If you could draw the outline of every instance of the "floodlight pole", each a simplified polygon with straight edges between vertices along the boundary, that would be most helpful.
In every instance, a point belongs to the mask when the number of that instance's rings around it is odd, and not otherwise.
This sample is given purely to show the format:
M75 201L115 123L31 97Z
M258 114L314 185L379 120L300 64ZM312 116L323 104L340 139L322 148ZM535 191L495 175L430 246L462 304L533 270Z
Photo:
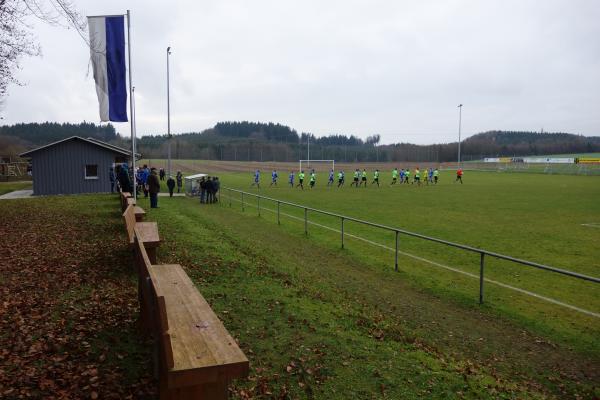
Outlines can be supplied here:
M171 47L167 47L166 53L167 59L167 111L168 133L168 159L167 174L170 178L171 174L171 141L170 118L170 76L169 61L169 57L171 53Z
M458 136L458 166L460 169L461 159L461 126L462 108L463 104L459 104L458 106L459 110L459 117Z

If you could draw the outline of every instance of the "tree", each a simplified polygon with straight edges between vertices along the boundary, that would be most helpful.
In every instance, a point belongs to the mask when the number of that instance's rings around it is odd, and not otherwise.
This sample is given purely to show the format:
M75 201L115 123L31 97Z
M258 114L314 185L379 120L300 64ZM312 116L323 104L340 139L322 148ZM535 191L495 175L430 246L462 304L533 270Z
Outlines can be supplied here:
M32 31L32 26L28 20L35 18L39 19L51 25L75 29L82 37L87 23L77 12L73 4L67 0L0 0L0 101L6 96L9 84L22 85L15 77L16 72L20 67L20 62L23 56L41 56L41 49Z

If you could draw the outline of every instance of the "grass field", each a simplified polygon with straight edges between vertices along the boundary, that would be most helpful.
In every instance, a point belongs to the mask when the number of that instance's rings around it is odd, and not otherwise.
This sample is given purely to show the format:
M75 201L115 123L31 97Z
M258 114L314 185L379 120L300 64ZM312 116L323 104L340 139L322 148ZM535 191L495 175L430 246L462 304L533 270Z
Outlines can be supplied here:
M588 319L587 335L580 328L564 333L573 340L564 341L532 324L504 317L496 306L478 307L470 296L462 298L447 286L469 284L459 278L448 277L433 268L428 281L409 271L407 263L399 275L371 249L358 247L360 243L348 242L349 249L343 251L327 242L327 238L312 227L307 240L289 220L279 227L263 213L261 218L247 211L245 215L226 206L198 204L197 200L186 198L160 198L158 210L149 210L148 218L157 220L165 243L159 254L160 262L178 262L185 266L200 290L240 342L252 365L250 382L236 382L234 391L241 396L277 397L284 393L291 398L349 399L354 398L552 398L593 397L599 355L592 344L598 332L598 322ZM545 318L562 319L568 325L568 316L535 303L525 302L522 306L539 308ZM491 303L501 301L500 294L493 292ZM579 334L586 344L575 345ZM147 207L147 199L140 199L141 206Z
M302 398L335 399L362 398L556 398L592 398L599 395L600 366L597 339L599 331L598 321L488 286L488 300L482 307L476 304L477 283L458 275L402 256L399 274L392 270L393 254L348 238L346 250L339 249L338 235L309 226L309 238L304 238L303 225L285 217L280 227L264 208L260 219L250 207L243 213L233 205L199 205L197 199L160 197L158 209L149 209L148 199L141 198L138 203L148 211L147 220L158 222L163 243L158 253L159 263L181 263L250 359L252 375L246 380L235 381L232 390L232 398ZM415 224L410 228L446 229L448 235L459 232L469 244L488 243L468 227L486 230L488 225L475 218L480 208L471 209L472 218L447 211L478 185L486 188L486 174L468 174L462 187L448 184L449 175L443 175L439 187L381 188L378 197L373 189L342 189L337 195L323 188L303 193L285 188L261 189L265 194L357 215L388 224ZM68 235L68 240L55 241L67 249L79 237L105 244L98 259L98 276L111 276L106 270L124 271L131 262L125 242L116 196L100 195L11 200L8 227L28 221L28 213L51 215L48 221L64 221L70 218L93 223L85 235ZM469 268L472 260L403 239L402 248L455 262L462 268ZM139 342L119 351L137 360L129 365L131 376L146 376L148 365L138 363ZM61 225L49 236L53 223L33 225L29 221L21 231L44 238L63 234ZM250 174L220 174L223 183L248 189ZM130 275L105 301L122 296L126 303L132 300ZM126 329L106 333L95 339L94 346L108 346L130 330ZM350 232L383 241L388 239L349 225ZM77 302L83 306L96 299L96 293L78 293ZM130 305L118 314L130 325L136 309ZM117 286L110 280L95 280L100 293ZM497 246L508 246L510 234L502 229ZM99 368L100 383L113 376L106 366ZM368 205L384 205L391 208L374 215ZM502 181L507 174L492 182L504 189L512 183ZM519 271L523 285L528 286L534 279ZM442 195L438 201L426 201L427 193ZM415 210L406 207L409 199L418 199ZM528 246L515 246L529 259ZM40 338L48 324L36 324ZM440 215L428 217L428 204ZM58 271L53 275L56 282L64 281ZM59 272L70 276L68 265ZM12 284L3 286L10 297ZM401 219L390 220L397 210ZM503 221L494 212L496 224ZM114 387L126 393L132 389ZM127 356L120 365L131 362ZM100 384L99 396L105 394Z
M260 194L403 229L597 277L600 273L597 245L600 241L600 229L582 224L600 223L600 186L597 178L589 177L558 178L544 175L477 173L466 174L464 185L454 184L451 173L442 173L438 186L423 186L383 187L326 189L323 175L314 190L288 189L284 179L276 189L263 184ZM490 307L552 330L556 335L570 337L574 345L598 350L598 319L534 299L490 284L486 288L486 299ZM485 277L550 297L598 313L600 308L597 284L587 282L487 257ZM400 257L400 270L423 287L437 293L443 292L462 301L475 302L478 292L477 281L408 257ZM400 247L402 251L475 274L479 273L479 255L454 249L422 240L401 236ZM360 259L389 268L393 265L393 253L349 238L346 248ZM346 222L344 231L394 248L393 233ZM317 227L309 226L310 236L319 243L332 247L340 247L339 234ZM249 188L250 174L221 175L223 185L255 192ZM339 218L310 214L310 220L339 230ZM300 233L304 231L302 222L284 217L284 229ZM264 208L276 209L276 205L263 202L262 217L273 222L276 218ZM282 206L282 212L302 218L304 211ZM246 199L248 212L256 214L256 200ZM239 210L241 204L234 200L231 206Z
M383 186L356 189L347 186L341 189L325 187L326 173L320 172L317 186L312 190L290 189L286 182L288 172L280 170L279 187L269 187L270 171L264 169L261 190L251 189L252 172L243 173L218 172L223 185L256 193L266 196L391 226L597 277L600 273L597 245L600 241L600 212L598 177L554 176L534 174L503 174L479 172L467 172L464 185L453 183L454 177L451 172L442 172L438 186L416 186L389 187L389 173L382 173ZM485 307L502 316L507 316L558 340L567 342L582 351L600 352L600 324L597 318L486 282L485 287ZM474 274L479 274L479 255L401 235L400 250L410 255L400 254L400 279L407 279L418 287L460 303L476 304L478 296L478 280L436 266L433 262ZM486 278L547 297L596 313L600 313L600 298L596 284L488 257L485 269ZM347 237L345 251L361 261L387 269L393 268L394 252ZM394 233L345 222L345 232L393 248ZM296 234L304 234L303 211L281 205L282 219L282 226L274 229ZM317 244L333 249L340 247L340 233L309 224L309 237ZM261 224L276 224L275 204L262 201ZM339 219L310 213L308 220L340 231ZM246 197L246 215L257 216L257 200ZM241 214L240 194L235 194L231 202L232 210ZM418 260L409 255L426 259L431 263ZM229 207L229 199L222 199Z

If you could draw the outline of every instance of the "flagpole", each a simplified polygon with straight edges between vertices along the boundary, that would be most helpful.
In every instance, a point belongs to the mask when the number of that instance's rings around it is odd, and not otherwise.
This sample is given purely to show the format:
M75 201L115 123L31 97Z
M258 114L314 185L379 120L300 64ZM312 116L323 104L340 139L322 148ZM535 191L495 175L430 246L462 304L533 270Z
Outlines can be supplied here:
M136 171L135 166L136 162L135 157L136 150L135 123L133 99L133 90L131 60L131 49L130 14L130 10L127 10L127 23L128 45L128 60L129 66L128 70L129 78L130 100L130 127L131 131L132 151L132 163L133 189L133 196L137 204Z

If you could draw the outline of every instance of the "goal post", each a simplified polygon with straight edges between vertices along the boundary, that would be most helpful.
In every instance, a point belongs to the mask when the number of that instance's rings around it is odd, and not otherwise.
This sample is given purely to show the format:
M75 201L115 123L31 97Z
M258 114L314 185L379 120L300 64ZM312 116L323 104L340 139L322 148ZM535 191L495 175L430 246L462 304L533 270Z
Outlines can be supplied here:
M299 160L299 171L302 171L304 165L307 169L313 168L317 169L319 165L320 166L324 166L323 165L327 167L327 172L330 169L335 171L335 160Z

